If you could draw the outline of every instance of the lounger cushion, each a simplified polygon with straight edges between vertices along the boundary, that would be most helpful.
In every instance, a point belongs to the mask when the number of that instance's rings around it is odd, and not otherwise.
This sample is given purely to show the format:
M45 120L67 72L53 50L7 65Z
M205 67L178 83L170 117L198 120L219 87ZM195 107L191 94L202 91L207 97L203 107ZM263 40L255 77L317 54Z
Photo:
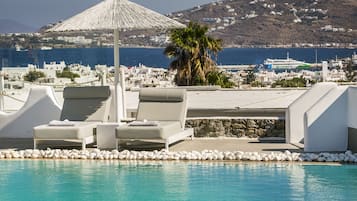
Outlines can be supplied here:
M108 121L109 117L110 101L111 99L110 94L110 88L107 86L103 86L99 87L69 87L65 88L63 94L64 98L64 102L61 114L60 120L64 120L67 119L73 121L97 121L104 122Z
M100 121L105 122L109 119L108 118L109 115L104 115L109 113L109 103L105 100L107 99L69 99L71 100L66 100L64 105L63 106L61 115L60 119L63 120L68 119L72 121Z
M153 88L142 88L139 94L139 98L140 102L181 102L185 99L186 93L187 92L183 89L160 89L160 90Z
M35 127L34 128L34 138L37 139L74 139L78 140L79 139L83 139L87 137L93 136L93 131L96 127L99 122L75 122L75 126L58 126L42 125Z
M187 106L186 89L165 89L147 88L143 88L140 92L139 97L140 101L138 107L136 120L140 120L161 121L180 121L182 129L184 127L186 114L187 110Z
M94 86L96 87L91 86L89 87L68 87L64 88L63 94L63 98L66 99L81 99L83 98L87 99L96 98L108 98L110 95L110 90L109 86Z
M144 120L144 119L152 121L178 121L183 122L184 117L186 114L184 107L184 103L180 102L174 103L169 103L165 102L161 103L153 102L141 102L139 105L138 111L136 119L139 120Z
M156 126L135 126L123 125L117 128L116 129L116 137L119 139L166 139L170 136L174 135L182 131L183 131L183 129L179 121L160 121L158 125Z

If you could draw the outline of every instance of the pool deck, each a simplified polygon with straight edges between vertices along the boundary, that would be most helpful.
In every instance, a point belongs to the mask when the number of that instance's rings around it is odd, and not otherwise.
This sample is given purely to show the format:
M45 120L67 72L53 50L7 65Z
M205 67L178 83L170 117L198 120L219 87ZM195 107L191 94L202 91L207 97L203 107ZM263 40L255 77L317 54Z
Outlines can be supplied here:
M255 152L263 153L278 152L282 152L286 150L293 152L303 152L303 148L299 145L295 145L289 144L279 141L260 141L257 139L248 139L226 138L196 138L192 140L185 140L172 145L169 148L170 151L201 151L205 150L230 151ZM33 139L18 139L0 138L0 151L11 150L16 150L33 149ZM154 144L150 143L140 144L134 142L131 145L123 146L122 145L123 149L136 150L159 150L163 148L163 144ZM71 149L73 148L80 149L80 144L66 146L62 144L51 144L50 148L55 149L59 148L64 149ZM48 149L45 143L38 148L43 149ZM88 149L92 149L96 146L87 145Z

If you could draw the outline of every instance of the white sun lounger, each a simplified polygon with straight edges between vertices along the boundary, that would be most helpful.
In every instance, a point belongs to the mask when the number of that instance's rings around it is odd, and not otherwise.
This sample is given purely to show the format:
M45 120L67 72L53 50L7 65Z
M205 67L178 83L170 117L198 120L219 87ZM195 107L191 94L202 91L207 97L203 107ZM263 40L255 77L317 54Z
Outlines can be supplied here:
M106 86L99 87L65 87L63 94L64 100L63 107L61 112L60 121L52 121L48 124L35 127L33 135L34 141L34 149L36 149L39 141L56 140L73 141L82 143L82 149L86 149L86 144L94 143L94 131L98 123L105 122L109 119L109 113L111 97L110 87Z
M186 90L182 89L173 89L151 88L144 88L140 90L139 97L139 102L136 121L133 122L126 125L122 125L116 128L117 149L119 148L119 144L121 140L127 141L130 140L155 141L164 142L167 150L170 144L184 139L191 136L193 139L193 128L185 128L185 121L187 110L187 99Z

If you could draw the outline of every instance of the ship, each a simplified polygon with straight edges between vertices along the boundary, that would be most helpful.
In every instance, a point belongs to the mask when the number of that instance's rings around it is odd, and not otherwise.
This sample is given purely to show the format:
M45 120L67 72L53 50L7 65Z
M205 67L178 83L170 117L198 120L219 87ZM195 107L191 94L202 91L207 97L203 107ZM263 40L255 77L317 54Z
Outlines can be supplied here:
M52 50L52 47L47 46L43 46L39 49L44 51L48 50Z
M273 59L267 58L269 59L264 60L264 64L263 64L266 69L309 69L311 66L311 64L301 61L295 60L291 58L289 58L289 53L287 53L287 58L285 59Z

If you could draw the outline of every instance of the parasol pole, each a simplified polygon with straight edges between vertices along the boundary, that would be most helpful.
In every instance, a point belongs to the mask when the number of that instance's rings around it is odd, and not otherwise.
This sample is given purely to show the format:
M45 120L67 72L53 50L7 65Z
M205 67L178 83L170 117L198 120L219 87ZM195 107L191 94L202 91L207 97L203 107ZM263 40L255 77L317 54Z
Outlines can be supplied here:
M115 121L118 122L123 118L123 112L122 101L124 97L123 96L120 100L120 95L121 97L123 89L119 84L120 70L119 51L119 31L118 29L114 29L114 63L115 73L114 88L115 92L114 95L115 115Z
M122 97L121 102L122 100L122 118L126 119L127 115L126 114L126 94L125 77L125 73L123 67L118 68L120 69L120 83L122 91L121 90L122 94L121 92Z

